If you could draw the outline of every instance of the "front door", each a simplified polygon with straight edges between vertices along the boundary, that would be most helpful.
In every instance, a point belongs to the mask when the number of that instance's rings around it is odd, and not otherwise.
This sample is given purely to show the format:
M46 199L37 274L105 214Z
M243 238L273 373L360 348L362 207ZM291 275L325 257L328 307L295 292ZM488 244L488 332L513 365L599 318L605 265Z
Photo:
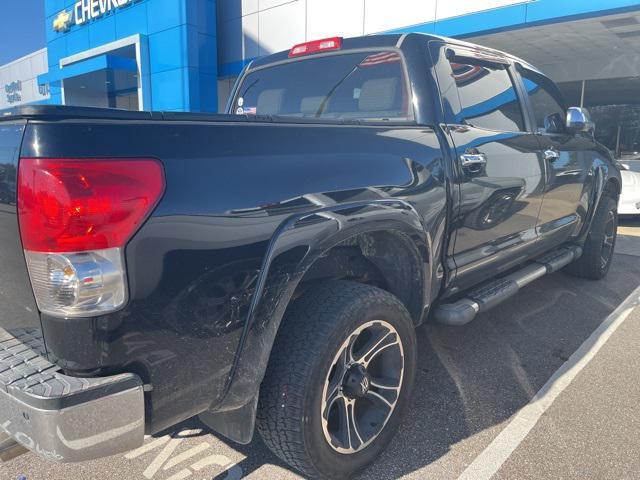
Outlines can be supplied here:
M545 159L547 176L545 193L540 214L538 231L543 244L548 248L558 245L578 235L585 221L592 196L593 173L591 169L594 146L593 140L581 134L576 135L566 132L565 124L566 112L563 99L554 84L544 76L524 68L518 68L524 87L528 94L528 100L533 117L532 121L538 137L540 152Z
M446 128L455 147L460 205L453 223L454 243L453 258L457 272L456 286L464 288L496 275L527 259L537 240L536 226L544 192L544 166L540 157L536 135L527 131L522 105L514 86L510 63L505 60L490 62L486 57L474 58L475 52L464 52L456 45L455 56L448 55L446 62L440 61L438 77L441 89L447 89L446 99L453 121Z

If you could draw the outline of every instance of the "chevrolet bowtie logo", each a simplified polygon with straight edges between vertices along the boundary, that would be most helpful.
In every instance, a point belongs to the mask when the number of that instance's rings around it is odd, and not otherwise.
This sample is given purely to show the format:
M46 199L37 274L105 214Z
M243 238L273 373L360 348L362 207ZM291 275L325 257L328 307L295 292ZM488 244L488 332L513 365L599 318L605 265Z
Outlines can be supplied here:
M53 27L55 31L59 32L63 32L68 30L70 26L71 22L71 15L68 11L64 10L57 15L53 22Z

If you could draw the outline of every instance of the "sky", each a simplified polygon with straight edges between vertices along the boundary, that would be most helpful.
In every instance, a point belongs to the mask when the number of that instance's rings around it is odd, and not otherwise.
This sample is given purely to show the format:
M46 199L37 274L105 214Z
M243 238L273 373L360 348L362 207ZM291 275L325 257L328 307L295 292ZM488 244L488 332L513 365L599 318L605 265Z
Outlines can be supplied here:
M12 3L8 7L4 13L0 30L0 66L40 49L46 47L44 16L44 0L5 0L0 0L1 4Z

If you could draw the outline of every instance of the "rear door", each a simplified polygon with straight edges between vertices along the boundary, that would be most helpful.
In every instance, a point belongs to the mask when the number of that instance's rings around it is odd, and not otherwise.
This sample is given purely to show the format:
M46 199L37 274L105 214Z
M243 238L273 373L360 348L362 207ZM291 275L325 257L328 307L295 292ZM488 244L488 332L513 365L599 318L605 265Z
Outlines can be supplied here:
M460 208L453 225L454 241L453 258L457 272L457 283L462 289L495 275L525 260L531 255L537 239L536 226L544 192L544 166L539 156L537 138L527 129L528 119L514 85L512 66L507 59L492 56L491 52L464 49L457 46L444 46L436 66L448 131L455 146L460 204Z
M544 76L523 67L518 67L532 116L532 122L539 144L540 152L545 162L545 168L547 172L546 185L538 226L541 242L549 248L562 243L578 234L586 218L588 208L593 177L590 167L592 163L591 157L595 146L593 140L585 136L567 133L565 126L566 109L561 95L556 86Z

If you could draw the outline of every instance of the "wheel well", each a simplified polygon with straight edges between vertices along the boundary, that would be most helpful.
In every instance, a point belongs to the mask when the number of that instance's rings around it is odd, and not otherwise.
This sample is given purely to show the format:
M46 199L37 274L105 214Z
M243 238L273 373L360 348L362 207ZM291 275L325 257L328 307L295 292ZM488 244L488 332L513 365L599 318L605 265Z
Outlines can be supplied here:
M294 293L292 300L298 297L319 282L326 280L348 280L376 286L393 294L403 303L416 323L420 322L423 304L424 260L419 258L412 240L402 233L380 231L360 234L349 238L323 253L305 272Z

